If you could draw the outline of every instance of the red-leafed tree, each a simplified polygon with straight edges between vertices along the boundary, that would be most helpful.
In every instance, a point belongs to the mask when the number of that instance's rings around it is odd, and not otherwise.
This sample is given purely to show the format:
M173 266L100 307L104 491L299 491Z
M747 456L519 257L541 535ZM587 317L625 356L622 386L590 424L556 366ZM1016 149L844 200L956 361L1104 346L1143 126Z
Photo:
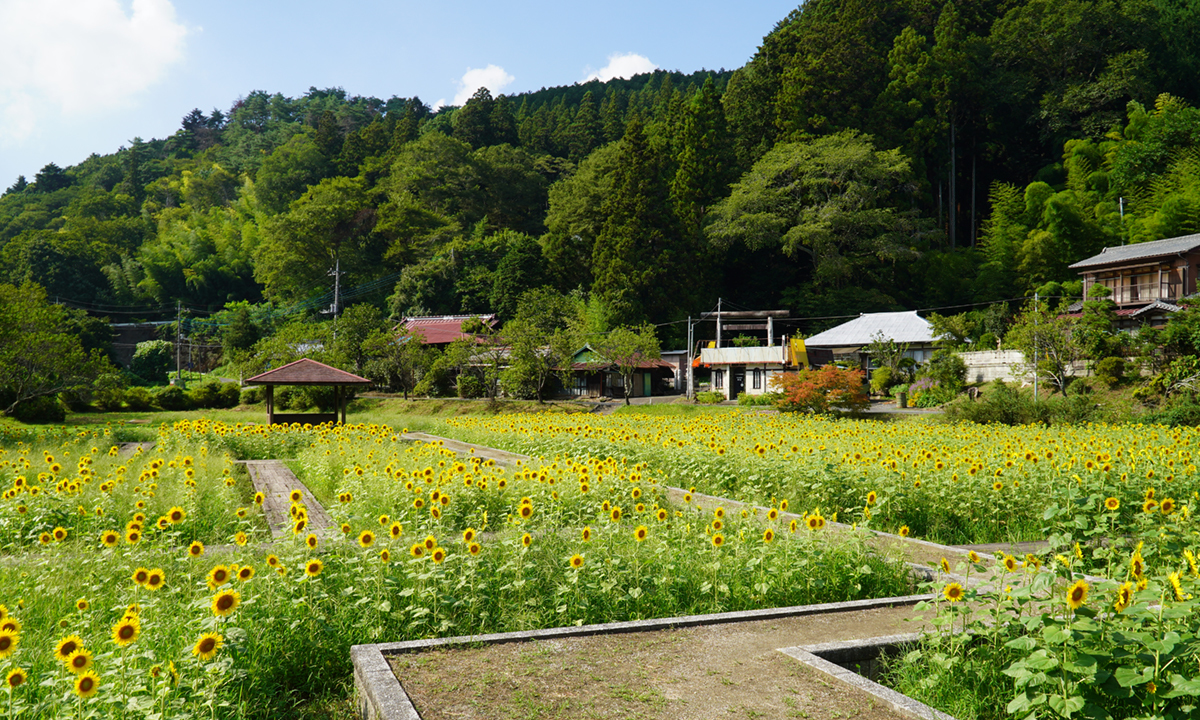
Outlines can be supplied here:
M855 412L864 410L870 405L863 383L864 373L860 370L844 370L832 365L827 365L817 370L804 370L794 373L783 373L772 378L772 383L781 394L776 406L783 412L797 412L825 413L835 410Z

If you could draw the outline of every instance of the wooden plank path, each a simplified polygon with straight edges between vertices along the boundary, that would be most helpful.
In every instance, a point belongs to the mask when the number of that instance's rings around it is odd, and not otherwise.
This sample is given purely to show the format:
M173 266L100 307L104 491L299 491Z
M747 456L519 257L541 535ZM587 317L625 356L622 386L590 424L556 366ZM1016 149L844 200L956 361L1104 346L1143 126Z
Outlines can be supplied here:
M301 490L302 500L307 509L308 523L306 531L329 536L336 528L335 523L321 504L306 487L281 460L247 460L242 462L247 468L256 491L264 494L263 511L273 538L277 539L292 534L293 520L290 514L291 503L290 495L293 490Z

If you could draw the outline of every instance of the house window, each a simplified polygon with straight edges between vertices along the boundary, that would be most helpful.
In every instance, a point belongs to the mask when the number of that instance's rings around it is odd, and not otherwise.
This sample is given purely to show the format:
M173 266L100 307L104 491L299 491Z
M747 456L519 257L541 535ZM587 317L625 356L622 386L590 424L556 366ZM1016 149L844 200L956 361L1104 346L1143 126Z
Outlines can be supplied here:
M754 369L752 372L752 389L762 389L762 370L758 369Z
M716 370L713 374L713 384L715 388L723 388L724 372L721 370Z

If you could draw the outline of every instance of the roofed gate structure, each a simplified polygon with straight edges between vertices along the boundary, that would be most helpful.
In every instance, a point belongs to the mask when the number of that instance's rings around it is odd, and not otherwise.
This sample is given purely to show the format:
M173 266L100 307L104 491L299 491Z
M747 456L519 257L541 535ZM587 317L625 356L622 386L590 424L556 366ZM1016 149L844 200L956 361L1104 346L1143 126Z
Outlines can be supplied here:
M260 385L266 387L267 424L287 424L294 423L315 425L328 422L345 424L348 393L343 388L370 385L370 380L307 358L303 358L245 380L246 385ZM330 386L335 387L335 411L331 413L276 413L274 409L274 389L275 385Z

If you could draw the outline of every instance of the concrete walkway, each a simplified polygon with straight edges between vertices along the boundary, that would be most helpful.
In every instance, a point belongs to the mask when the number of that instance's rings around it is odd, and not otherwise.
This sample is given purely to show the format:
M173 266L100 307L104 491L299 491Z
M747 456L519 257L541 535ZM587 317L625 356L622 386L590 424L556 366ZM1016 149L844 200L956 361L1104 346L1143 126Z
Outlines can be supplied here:
M305 533L311 532L321 535L328 535L336 529L332 519L321 504L281 460L250 460L244 461L256 491L264 494L263 511L273 538L291 535L294 523L290 514L291 504L290 494L294 490L300 490L307 513L308 521Z

